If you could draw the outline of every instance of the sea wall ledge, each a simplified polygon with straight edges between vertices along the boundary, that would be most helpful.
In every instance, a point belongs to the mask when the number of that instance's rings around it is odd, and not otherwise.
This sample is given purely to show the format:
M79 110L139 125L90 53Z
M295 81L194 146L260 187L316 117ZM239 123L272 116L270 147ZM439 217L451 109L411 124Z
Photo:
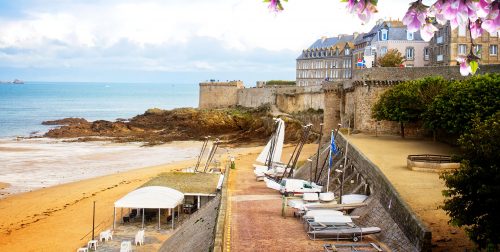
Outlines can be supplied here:
M441 76L447 79L463 79L468 78L460 75L459 66L434 66L432 67L408 67L404 68L394 67L383 67L360 69L354 70L353 75L353 81L372 80L398 80L403 81L423 78L431 76ZM476 74L496 73L500 73L500 64L496 64L492 65L480 65Z
M356 168L369 182L371 189L375 209L366 208L360 211L372 211L371 216L367 219L361 219L362 222L367 223L374 224L378 223L385 226L389 229L390 223L395 223L403 233L405 237L398 237L388 233L383 234L383 242L387 243L393 249L399 251L422 251L426 252L431 251L431 242L432 234L430 230L411 209L402 198L394 187L377 165L371 161L358 149L354 146L349 146L348 158L354 163ZM340 148L344 149L346 145L346 137L340 132L337 142ZM377 211L376 207L388 214L393 221L383 220L384 214L373 214L373 211ZM411 243L408 245L405 239Z

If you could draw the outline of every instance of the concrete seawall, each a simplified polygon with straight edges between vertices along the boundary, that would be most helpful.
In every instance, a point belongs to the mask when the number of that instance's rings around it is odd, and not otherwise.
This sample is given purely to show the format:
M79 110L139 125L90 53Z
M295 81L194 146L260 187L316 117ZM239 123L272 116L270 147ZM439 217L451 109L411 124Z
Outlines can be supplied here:
M190 251L210 251L213 249L215 232L214 231L217 221L218 210L221 202L221 195L220 193L199 210L190 216L161 247L159 251L177 252Z

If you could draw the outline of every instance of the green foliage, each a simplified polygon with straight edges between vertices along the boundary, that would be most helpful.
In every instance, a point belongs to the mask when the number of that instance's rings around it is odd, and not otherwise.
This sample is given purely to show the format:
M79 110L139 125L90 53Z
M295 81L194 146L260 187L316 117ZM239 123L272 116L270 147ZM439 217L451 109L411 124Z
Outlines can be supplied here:
M295 81L281 80L270 80L266 82L266 86L281 85L296 85L296 82Z
M414 82L405 82L395 86L383 93L378 102L373 106L372 113L373 117L378 120L388 120L406 123L407 122L412 122L418 120L420 115L423 111L423 105L421 102L417 93L417 87Z
M386 54L378 58L378 65L382 67L399 67L405 60L401 53L396 49L390 49Z
M398 121L401 125L402 136L404 137L404 123L421 121L422 117L422 114L426 111L427 107L434 99L434 98L450 85L450 82L440 77L427 77L427 78L405 82L397 85L383 93L379 100L375 104L372 109L372 116L378 120Z
M425 123L426 127L432 129L443 129L450 134L460 135L470 130L475 119L482 121L496 112L500 110L500 74L488 74L475 76L463 81L453 83L434 99L424 115Z
M497 250L500 243L500 219L499 215L500 209L500 145L498 141L500 138L500 111L497 111L493 116L482 122L477 119L475 119L470 131L462 135L459 141L463 151L463 160L459 169L451 173L447 173L441 176L445 181L445 185L449 188L442 193L447 197L443 208L451 218L451 223L460 227L464 226L467 233L472 241L476 243L482 248L494 246Z

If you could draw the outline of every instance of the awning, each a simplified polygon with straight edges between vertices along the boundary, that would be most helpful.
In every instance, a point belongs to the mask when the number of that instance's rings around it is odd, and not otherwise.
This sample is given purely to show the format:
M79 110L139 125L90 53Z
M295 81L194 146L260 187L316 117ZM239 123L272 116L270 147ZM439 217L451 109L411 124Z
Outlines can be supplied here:
M138 208L163 209L174 208L182 203L184 198L184 194L174 189L168 187L158 186L149 186L140 188L129 193L114 203L115 208Z

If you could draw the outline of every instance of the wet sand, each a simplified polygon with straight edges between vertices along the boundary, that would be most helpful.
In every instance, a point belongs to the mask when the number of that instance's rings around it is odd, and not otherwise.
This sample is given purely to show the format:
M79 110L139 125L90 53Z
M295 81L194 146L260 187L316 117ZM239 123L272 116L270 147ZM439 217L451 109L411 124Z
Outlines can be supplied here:
M0 189L4 189L9 187L10 185L11 184L7 183L0 182Z
M128 143L90 142L82 143L78 142L70 143L59 140L43 138L17 140L2 138L0 142L0 181L10 184L8 188L0 190L0 198L19 193L27 192L60 184L78 181L85 179L102 176L134 169L192 159L198 155L202 143L193 141L176 142L150 147L141 147L142 143Z

